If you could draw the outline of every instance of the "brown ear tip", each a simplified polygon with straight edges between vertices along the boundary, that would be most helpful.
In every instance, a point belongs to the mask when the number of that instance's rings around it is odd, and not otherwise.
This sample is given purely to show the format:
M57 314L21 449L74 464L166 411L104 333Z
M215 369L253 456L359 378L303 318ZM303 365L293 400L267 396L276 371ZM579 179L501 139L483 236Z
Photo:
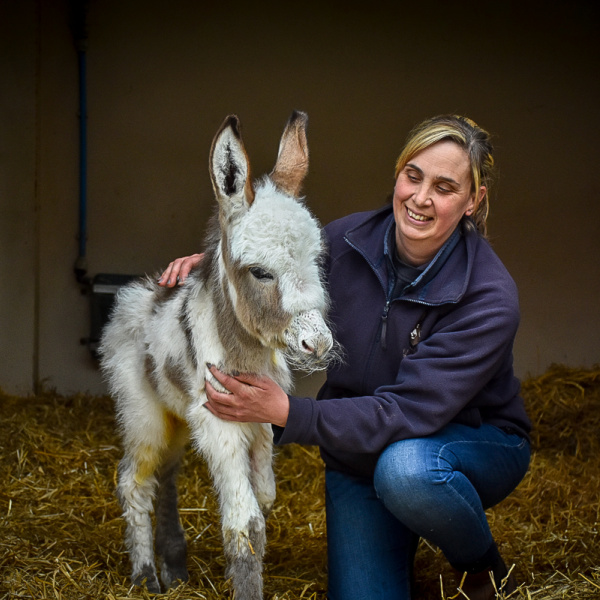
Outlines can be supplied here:
M293 110L293 111L290 118L290 122L297 122L300 124L306 125L308 121L308 115L306 112L298 110Z
M240 121L236 114L232 114L227 116L222 126L222 129L225 129L226 127L230 127L238 139L240 136Z

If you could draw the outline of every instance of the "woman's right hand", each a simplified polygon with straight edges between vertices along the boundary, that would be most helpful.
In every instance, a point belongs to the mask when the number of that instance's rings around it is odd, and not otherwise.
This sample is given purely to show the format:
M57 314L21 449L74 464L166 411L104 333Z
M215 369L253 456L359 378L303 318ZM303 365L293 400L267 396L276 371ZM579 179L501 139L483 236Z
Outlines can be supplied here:
M177 259L171 262L162 274L157 283L161 286L170 288L183 283L189 274L191 270L201 262L204 256L204 253L200 253Z

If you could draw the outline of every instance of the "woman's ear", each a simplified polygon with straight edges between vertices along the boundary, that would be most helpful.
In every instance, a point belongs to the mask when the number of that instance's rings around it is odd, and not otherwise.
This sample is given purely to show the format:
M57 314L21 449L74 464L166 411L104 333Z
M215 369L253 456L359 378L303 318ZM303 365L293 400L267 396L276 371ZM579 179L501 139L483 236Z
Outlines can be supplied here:
M487 192L486 186L480 186L479 191L476 198L474 198L472 204L469 208L465 213L468 216L470 216L477 211L478 206L480 205L484 198Z

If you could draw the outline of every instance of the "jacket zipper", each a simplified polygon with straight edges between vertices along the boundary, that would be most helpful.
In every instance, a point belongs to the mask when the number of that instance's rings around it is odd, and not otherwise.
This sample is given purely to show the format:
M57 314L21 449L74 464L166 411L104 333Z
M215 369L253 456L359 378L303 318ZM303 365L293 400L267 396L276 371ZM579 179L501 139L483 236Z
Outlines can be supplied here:
M383 350L387 350L387 343L386 339L387 329L387 321L390 304L389 298L386 302L383 313L381 319L382 327L381 325L381 330L380 343Z
M386 336L387 332L387 318L391 301L391 297L394 286L394 282L392 282L386 293L386 302L381 319L381 331L380 342L382 349L386 350L387 346ZM363 251L356 246L344 235L344 241L364 258L380 282L385 292L385 287L384 282L376 269Z

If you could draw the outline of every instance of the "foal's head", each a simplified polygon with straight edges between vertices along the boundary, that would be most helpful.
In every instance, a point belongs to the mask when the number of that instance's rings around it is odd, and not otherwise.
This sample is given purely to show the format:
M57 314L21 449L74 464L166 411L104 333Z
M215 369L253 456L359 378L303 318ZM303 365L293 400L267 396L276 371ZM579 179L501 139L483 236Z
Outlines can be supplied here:
M333 343L331 334L324 321L327 299L321 278L319 266L323 248L320 226L298 197L308 166L308 150L305 133L307 118L304 113L294 112L288 122L282 136L276 165L270 175L255 183L251 182L249 161L242 141L237 117L231 116L226 119L214 139L210 159L210 172L219 207L221 238L218 254L222 285L231 302L237 319L246 332L266 347L284 349L292 364L311 370L322 368Z

